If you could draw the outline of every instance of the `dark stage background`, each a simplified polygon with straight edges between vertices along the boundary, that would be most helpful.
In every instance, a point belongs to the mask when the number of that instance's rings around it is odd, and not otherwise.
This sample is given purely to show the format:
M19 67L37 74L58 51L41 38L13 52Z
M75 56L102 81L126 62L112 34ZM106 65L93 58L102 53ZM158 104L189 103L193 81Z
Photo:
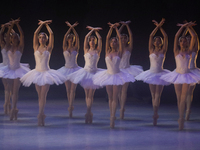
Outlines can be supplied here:
M99 68L106 68L104 59L105 55L104 51L106 35L109 29L108 22L114 23L122 20L124 21L131 20L130 28L132 28L134 44L131 60L131 64L141 65L145 70L149 69L148 42L149 35L155 26L151 21L153 19L160 21L163 17L167 20L163 26L169 37L169 44L165 62L163 67L172 71L175 69L175 62L173 52L173 42L174 36L179 27L176 26L177 23L182 23L185 19L189 21L196 21L198 25L194 27L198 35L200 31L199 25L200 21L200 17L198 1L190 0L191 1L164 0L154 1L148 0L131 0L111 1L101 0L97 1L93 0L79 0L81 1L73 0L25 0L8 0L1 3L0 16L0 23L2 24L8 22L11 18L15 19L19 17L21 18L20 24L25 33L25 47L21 62L30 64L32 70L35 66L32 44L33 33L38 26L38 19L45 20L52 19L53 23L50 26L54 33L55 38L54 47L50 61L50 67L53 69L57 69L63 66L65 62L62 52L62 39L69 27L65 24L65 20L71 23L78 21L79 25L75 28L79 34L80 40L80 50L78 58L78 65L82 67L84 66L83 45L84 36L89 32L85 27L88 25L93 26L99 26L104 29L100 31L103 41L103 47L100 59L98 65ZM148 85L141 82L136 82L129 85L128 93L129 101L134 102L151 103L151 97ZM65 84L58 86L52 85L48 94L48 99L66 99ZM176 103L176 97L173 85L171 85L164 88L161 103ZM21 86L19 99L37 99L37 95L33 84L27 88ZM200 85L197 85L194 94L194 104L199 106L200 94L199 95ZM106 97L106 93L105 88L96 91L95 96L101 98ZM84 90L78 85L76 97L80 98L84 97ZM3 86L1 83L0 86L1 100L3 100ZM200 68L200 60L198 59L197 64ZM45 27L41 30L46 32ZM124 30L125 34L128 31ZM159 36L162 33L158 32Z

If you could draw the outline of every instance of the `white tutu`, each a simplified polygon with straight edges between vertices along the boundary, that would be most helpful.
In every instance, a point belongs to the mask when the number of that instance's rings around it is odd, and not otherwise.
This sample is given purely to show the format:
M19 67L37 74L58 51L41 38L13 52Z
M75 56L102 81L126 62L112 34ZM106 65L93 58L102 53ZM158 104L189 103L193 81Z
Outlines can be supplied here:
M64 50L63 55L65 59L65 66L64 66L57 70L58 71L65 76L67 76L72 73L82 68L83 67L79 67L77 64L77 60L78 52L74 50L72 52L71 50L71 54L69 51L65 51Z
M74 72L75 72L82 68L83 67L79 67L79 66L75 68L67 68L64 66L60 68L61 69L56 70L62 74L62 75L67 76Z
M137 80L141 80L146 83L150 84L159 85L169 85L170 83L165 81L162 79L160 79L161 76L166 74L169 73L170 73L170 71L166 69L163 69L161 72L155 73L149 70L147 70L143 72L134 78Z
M113 85L122 85L126 83L127 82L135 82L135 80L134 76L128 73L127 73L120 71L119 66L121 60L119 56L115 56L111 59L108 55L105 59L106 64L107 68L107 70L101 71L95 74L93 78L94 85L95 84L100 86Z
M130 65L130 67L124 69L122 68L119 69L123 72L128 73L134 76L134 77L140 74L143 70L142 66L136 65Z
M16 69L10 69L10 68L9 66L5 66L1 68L1 72L2 70L4 75L1 77L4 78L13 79L20 78L29 71L30 71L29 66L29 64L21 64L20 62L20 67Z
M20 80L23 84L23 85L28 87L29 86L33 83L34 84L38 84L36 85L42 86L46 84L52 85L53 84L59 85L60 84L64 83L66 80L66 78L61 74L57 71L52 69L50 69L46 71L40 72L42 71L38 71L35 69L33 69L23 76Z
M163 69L163 64L165 59L165 55L161 53L157 55L155 53L151 53L149 56L150 60L150 69L145 71L141 73L137 76L134 78L137 80L141 80L146 83L150 84L159 85L169 85L170 83L165 81L159 78L161 77L161 76L170 72L169 70L165 69Z
M200 73L199 75L195 74L194 73L190 71L187 73L182 74L177 72L176 73L176 68L175 70L167 74L162 76L161 79L162 79L168 82L175 84L184 84L184 83L188 84L192 84L196 83L200 81Z
M118 73L113 74L109 74L107 70L103 70L105 71L101 71L95 74L93 78L94 85L95 84L100 86L115 85L122 85L126 83L127 82L135 82L135 80L134 76L128 73L125 73L121 71Z
M80 69L77 71L73 73L68 76L67 75L67 80L69 80L75 84L80 84L83 88L88 89L97 89L101 87L99 86L94 84L93 81L93 76L100 71L104 70L102 69L97 68L96 72L90 72L84 68L83 68L81 69Z
M175 58L176 62L176 69L170 73L167 74L162 76L161 79L162 79L168 82L175 84L185 84L183 83L190 84L194 84L200 81L200 74L196 74L192 71L189 69L188 68L190 59L190 55L185 55L184 58L181 54L177 54Z

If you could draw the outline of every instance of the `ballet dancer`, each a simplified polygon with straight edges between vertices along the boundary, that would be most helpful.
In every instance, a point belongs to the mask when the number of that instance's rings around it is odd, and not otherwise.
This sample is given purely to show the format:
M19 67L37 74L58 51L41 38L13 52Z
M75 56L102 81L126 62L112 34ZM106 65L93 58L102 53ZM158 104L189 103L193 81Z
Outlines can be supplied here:
M11 22L7 22L9 23L4 24L1 26L0 35L0 42L2 58L3 62L0 65L0 70L9 64L7 63L9 62L7 53L11 46L10 43L10 34L8 33L12 32L8 30L7 33L4 33L6 27L7 28L9 29L9 27L11 24ZM2 78L2 82L4 86L5 103L4 104L4 113L5 115L9 115L10 114L11 106L10 99L11 93L9 92L8 85L8 79L6 78ZM2 75L1 78L3 75L2 73Z
M10 44L9 48L7 52L8 60L8 65L1 69L5 72L4 73L3 78L5 78L8 86L8 93L6 93L8 97L7 102L8 100L7 104L9 104L9 97L13 98L12 99L12 105L10 113L10 120L17 120L18 111L17 106L18 96L20 85L21 85L20 78L29 71L30 71L29 66L28 64L20 64L20 60L23 52L24 46L24 34L19 24L20 20L21 19L17 19L10 22L11 24L6 35L6 39L10 34ZM20 34L19 36L15 31L14 33L13 26L16 25Z
M115 117L118 101L119 93L121 89L121 86L128 82L134 82L135 80L134 76L128 73L122 72L119 67L122 56L122 42L120 34L117 28L117 26L120 24L116 23L114 24L108 23L110 26L110 28L106 38L106 43L105 54L106 52L105 60L107 68L107 70L101 71L96 74L93 78L94 84L101 86L106 86L106 90L108 95L109 100L110 116L110 127L114 129L115 123L115 121L116 117ZM113 29L116 31L118 37L114 37L110 38L112 33Z
M189 67L190 71L196 74L200 74L200 70L198 67L197 69L196 60L198 55L199 47L199 39L197 34L193 28L192 26L188 27L191 28L196 35L196 38L194 46L192 50L190 64L189 62ZM185 120L188 121L190 117L191 109L191 105L193 98L193 93L196 86L196 84L190 84L188 91L188 94L186 100L186 109ZM188 41L188 47L189 45L191 40L191 36L189 35L187 36L187 30L188 32L187 27L184 34L183 32L183 36L186 36L186 37Z
M168 37L166 33L162 27L165 21L164 17L160 22L161 23L157 23L154 19L153 21L156 26L154 30L151 33L149 37L149 51L150 65L150 69L143 72L137 76L136 75L136 80L141 80L144 82L149 84L150 92L151 92L153 111L154 111L153 120L153 125L156 126L157 124L157 119L159 118L158 111L160 103L160 100L164 85L169 85L170 83L160 79L161 76L170 72L169 70L163 69L163 66L167 50L168 46ZM155 35L158 30L160 30L163 36L163 40L161 36L155 36Z
M191 72L190 69L188 69L190 58L197 36L193 30L192 31L191 26L195 25L195 23L191 22L188 23L182 24L178 24L178 26L181 26L175 36L174 41L174 55L176 63L176 69L170 73L169 73L165 75L161 76L161 79L174 84L177 99L177 103L179 112L179 117L178 121L179 125L179 130L183 130L184 126L184 117L187 94L189 89L190 84L194 84L198 82L200 80L200 76ZM188 42L186 37L179 37L184 28L187 28L191 37L191 41L188 47Z
M93 119L93 115L91 109L94 97L95 90L100 87L96 85L94 85L92 78L95 74L96 73L102 69L100 69L97 68L97 64L100 57L101 52L102 48L102 39L98 31L102 29L103 28L96 27L96 28L89 26L85 27L90 30L88 34L85 36L84 43L84 52L85 64L84 68L80 69L77 71L71 74L66 78L72 82L72 83L77 84L79 83L84 89L85 93L85 97L87 108L87 112L85 115L85 123L92 123ZM96 36L92 35L93 31L94 32Z
M130 58L133 47L133 43L132 32L129 26L129 23L131 23L131 21L125 21L127 22L121 21L120 23L122 24L120 28L119 27L119 32L121 35L122 49L122 56L119 67L122 72L128 73L134 76L134 77L141 73L143 70L141 66L137 65L130 65ZM128 82L124 84L123 83L121 91L119 95L119 100L121 109L120 110L120 119L124 119L125 105L127 97L127 91L129 84L129 82ZM126 27L128 32L129 36L126 34L121 34L123 28Z
M58 85L63 83L67 80L66 79L61 73L55 70L49 68L49 61L50 57L54 44L54 36L52 31L49 25L52 21L53 20L42 21L40 19L38 24L39 26L34 33L33 41L33 45L34 53L36 64L35 69L34 69L30 71L21 78L21 82L22 82L24 86L30 86L32 83L36 85L35 86L38 96L39 107L38 122L38 126L44 126L45 124L44 120L45 118L44 110L46 102L46 97L49 90L50 85L54 84ZM47 34L43 32L39 33L43 26L45 26L49 33L49 42L47 46L48 36Z
M63 53L65 60L65 66L57 70L65 76L67 76L72 73L82 68L77 65L77 59L79 47L79 37L74 27L78 25L78 23L77 22L72 25L67 21L65 23L70 27L64 36L63 43ZM75 93L77 85L78 84L75 84L69 80L68 79L65 83L67 95L69 106L68 108L69 114L70 119L72 117L72 113L73 109L74 109L73 102L75 98ZM74 34L70 33L72 30Z

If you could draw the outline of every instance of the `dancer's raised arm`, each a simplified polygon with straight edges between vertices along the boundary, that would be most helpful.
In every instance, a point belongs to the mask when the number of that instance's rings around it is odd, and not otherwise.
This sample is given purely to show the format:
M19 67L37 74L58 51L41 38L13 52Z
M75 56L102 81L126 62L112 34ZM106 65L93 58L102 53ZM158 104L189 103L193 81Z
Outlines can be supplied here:
M177 26L181 26L177 32L174 39L174 49L173 49L175 57L177 54L178 54L180 49L179 48L179 37L184 28L188 26L189 23L184 23L186 24L177 24Z
M51 52L54 46L54 36L53 32L49 26L47 22L46 24L45 24L47 29L49 33L49 43L47 47L47 49L50 53Z
M72 26L72 30L75 36L76 41L75 39L75 45L74 46L76 51L78 51L80 47L80 46L79 42L80 44L79 40L79 36L75 29L73 28L78 25L78 22L74 23Z
M67 50L68 48L66 40L67 40L67 37L71 31L72 28L70 23L68 21L64 22L70 27L66 33L65 34L63 40L63 51Z
M92 30L85 36L84 43L84 53L87 53L89 49L88 43L89 43L88 39L90 35L91 37L91 35L94 30L95 29L89 26L85 27L88 28L90 30Z
M158 30L159 29L160 29L163 24L164 24L165 20L163 17L159 24L158 23L157 21L153 20L151 21L155 23L154 24L156 25L156 27L151 33L149 37L149 52L150 54L154 52L154 36Z
M98 41L97 46L98 55L99 53L99 56L102 50L102 39L99 33L98 32L99 29L102 29L100 28L95 28L95 33L97 37Z
M38 40L39 33L42 28L44 24L44 21L39 20L38 26L39 25L35 32L34 31L33 44L33 48L35 52L38 48L39 46L39 38Z
M120 57L122 56L122 47L121 36L117 27L117 25L113 26L113 27L116 31L119 42L119 45L118 49Z
M120 22L122 25L119 30L120 35L121 33L121 31L124 26L126 26L129 36L129 37L128 40L129 38L128 45L128 50L131 52L133 48L133 37L132 32L129 26L129 23L131 23L131 21L125 21L127 22L122 21Z
M19 26L19 21L21 20L17 19L16 18L15 23L16 25L20 34L20 42L18 48L20 49L18 49L22 54L24 47L24 33L20 25Z
M106 37L106 44L105 51L106 55L110 52L110 48L109 43L110 43L110 39L113 29L113 27L111 23L107 23L110 25L110 28Z

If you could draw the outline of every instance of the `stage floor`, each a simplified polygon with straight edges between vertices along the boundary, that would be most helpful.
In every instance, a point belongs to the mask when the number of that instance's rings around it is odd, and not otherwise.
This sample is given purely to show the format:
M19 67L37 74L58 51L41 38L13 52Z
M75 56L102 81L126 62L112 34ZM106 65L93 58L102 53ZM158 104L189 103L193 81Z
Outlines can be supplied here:
M3 101L0 101L0 150L61 150L59 149L77 150L81 149L86 150L102 149L107 150L166 150L200 150L200 111L199 107L192 106L191 120L185 123L185 127L183 131L178 131L178 113L176 105L161 105L159 112L158 126L153 126L152 121L152 108L150 104L133 104L128 102L126 106L125 117L124 121L119 119L119 107L117 111L117 118L114 129L110 129L109 124L109 111L108 104L105 99L95 99L92 107L93 117L93 124L85 124L84 116L86 111L86 107L84 99L76 99L74 104L73 119L68 118L67 106L68 108L67 100L58 100L47 100L45 111L46 116L45 123L45 127L38 127L37 123L38 105L37 100L24 100L18 102L18 106L19 112L17 121L9 121L9 118L3 114Z

